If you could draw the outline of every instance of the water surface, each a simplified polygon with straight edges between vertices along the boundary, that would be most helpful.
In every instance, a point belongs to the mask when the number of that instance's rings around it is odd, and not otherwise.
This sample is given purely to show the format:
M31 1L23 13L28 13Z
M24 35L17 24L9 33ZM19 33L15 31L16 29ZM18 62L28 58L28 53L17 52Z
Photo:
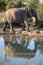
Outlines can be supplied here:
M0 38L0 65L43 65L43 38L35 37L21 36L17 35L19 36L11 35L1 35Z

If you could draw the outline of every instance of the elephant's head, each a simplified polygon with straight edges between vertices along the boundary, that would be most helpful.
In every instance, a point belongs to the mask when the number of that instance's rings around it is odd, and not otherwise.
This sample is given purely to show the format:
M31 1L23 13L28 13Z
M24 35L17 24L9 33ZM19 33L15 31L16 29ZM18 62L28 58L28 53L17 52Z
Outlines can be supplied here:
M27 16L32 18L34 23L36 23L37 20L38 22L38 17L37 12L35 8L28 8L26 9L27 15Z

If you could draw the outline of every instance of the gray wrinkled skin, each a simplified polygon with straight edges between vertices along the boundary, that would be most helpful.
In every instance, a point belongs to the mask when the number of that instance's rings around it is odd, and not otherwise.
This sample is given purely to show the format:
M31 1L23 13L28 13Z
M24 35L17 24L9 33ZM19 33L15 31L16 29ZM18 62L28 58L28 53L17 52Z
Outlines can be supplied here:
M11 8L13 9L8 9L5 14L6 21L4 25L3 30L7 29L6 28L7 22L9 24L10 28L10 32L13 31L14 31L12 23L14 22L15 23L23 23L24 24L23 28L25 31L25 25L26 27L26 31L30 30L29 29L28 24L28 17L35 17L37 20L37 13L35 9L33 8L27 9L29 8Z

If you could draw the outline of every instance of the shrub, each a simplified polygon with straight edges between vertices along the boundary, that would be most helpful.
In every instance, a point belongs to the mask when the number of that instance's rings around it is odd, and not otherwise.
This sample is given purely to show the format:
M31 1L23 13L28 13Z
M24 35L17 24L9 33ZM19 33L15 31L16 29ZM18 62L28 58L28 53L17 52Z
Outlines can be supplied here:
M10 0L8 3L9 4L7 4L5 9L7 10L7 9L15 7L14 6L14 2L13 4Z

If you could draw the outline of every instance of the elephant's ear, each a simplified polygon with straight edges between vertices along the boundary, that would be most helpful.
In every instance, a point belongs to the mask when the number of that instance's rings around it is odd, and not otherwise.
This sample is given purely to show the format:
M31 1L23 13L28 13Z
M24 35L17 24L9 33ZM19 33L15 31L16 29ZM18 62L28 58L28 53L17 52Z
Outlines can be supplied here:
M30 8L27 8L26 11L28 17L32 17L32 14Z
M32 17L33 21L32 20L33 24L36 20L36 18L34 17Z
M26 8L26 12L28 15L28 10L30 9Z
M28 8L26 8L26 13L28 10Z
M27 7L26 9L27 17L29 13L29 9Z

